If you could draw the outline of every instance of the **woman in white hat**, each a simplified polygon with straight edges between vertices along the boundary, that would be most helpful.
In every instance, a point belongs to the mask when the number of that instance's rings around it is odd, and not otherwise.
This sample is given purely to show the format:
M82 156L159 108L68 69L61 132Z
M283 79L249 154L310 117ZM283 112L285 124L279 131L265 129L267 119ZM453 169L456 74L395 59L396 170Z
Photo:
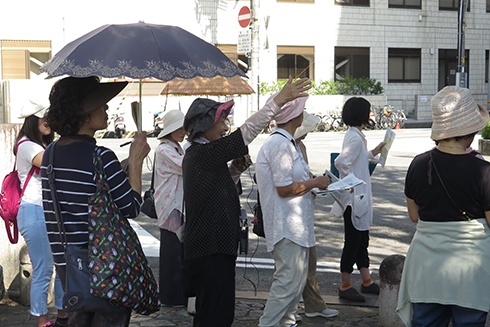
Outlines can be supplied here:
M54 135L44 118L46 106L30 101L29 105L23 107L22 112L19 118L26 118L16 139L14 151L17 161L18 175L22 189L26 183L17 217L18 228L25 240L33 268L31 280L30 299L31 313L35 318L38 327L58 326L67 326L67 313L62 310L62 302L63 292L61 282L57 276L55 283L55 306L58 310L58 316L53 325L48 318L48 290L53 270L53 260L48 239L42 203L41 180L39 172L45 148L53 141Z
M436 143L436 148L415 157L407 172L405 189L409 218L417 224L417 230L411 244L404 264L397 309L399 315L407 326L447 326L452 319L452 326L484 326L490 306L490 284L488 280L490 273L490 163L466 152L477 132L487 125L489 118L487 110L475 102L468 89L448 85L432 98L431 105L433 121L431 137Z
M180 110L172 110L167 112L163 119L164 128L158 136L161 142L156 149L155 158L155 204L160 232L160 273L159 286L161 304L168 306L182 306L187 305L187 298L183 292L181 272L181 256L183 249L180 231L184 221L183 208L183 190L182 161L185 153L180 144L188 133L183 129L184 115Z

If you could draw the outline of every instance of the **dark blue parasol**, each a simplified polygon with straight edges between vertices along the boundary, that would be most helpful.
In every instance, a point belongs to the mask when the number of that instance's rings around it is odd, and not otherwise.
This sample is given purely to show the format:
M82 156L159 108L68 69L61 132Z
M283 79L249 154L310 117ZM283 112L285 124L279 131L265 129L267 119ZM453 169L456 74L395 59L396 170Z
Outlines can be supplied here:
M51 77L66 75L77 77L85 77L95 75L108 78L128 77L137 79L141 79L153 77L165 81L169 81L175 78L191 79L198 76L210 78L217 76L232 77L237 75L246 77L244 73L226 56L219 49L181 28L174 26L147 24L141 22L133 24L107 25L102 26L71 42L64 47L40 69L45 72Z
M108 78L117 78L126 77L140 80L140 97L138 114L134 121L141 133L141 111L142 79L154 78L168 82L176 78L191 79L198 77L211 78L218 76L229 77L240 76L247 77L231 60L216 47L181 28L175 26L148 24L141 22L132 24L115 24L102 26L69 43L41 67L41 71L46 72L50 78L65 75L76 77L98 76Z

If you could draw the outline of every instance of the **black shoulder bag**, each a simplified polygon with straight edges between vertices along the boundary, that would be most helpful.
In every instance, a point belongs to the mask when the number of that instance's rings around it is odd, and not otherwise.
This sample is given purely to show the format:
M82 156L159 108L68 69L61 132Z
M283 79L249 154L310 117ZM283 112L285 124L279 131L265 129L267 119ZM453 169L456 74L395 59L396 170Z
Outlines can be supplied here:
M156 152L153 163L153 165L152 176L150 189L145 192L143 198L144 198L143 202L141 206L141 211L149 217L155 219L157 219L157 215L155 205L154 192L155 194L154 184L155 172Z

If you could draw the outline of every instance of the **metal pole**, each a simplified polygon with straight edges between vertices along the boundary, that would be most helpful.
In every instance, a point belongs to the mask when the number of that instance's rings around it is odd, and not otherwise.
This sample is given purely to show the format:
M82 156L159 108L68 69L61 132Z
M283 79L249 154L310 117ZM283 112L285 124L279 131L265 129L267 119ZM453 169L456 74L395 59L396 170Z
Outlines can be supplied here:
M253 67L253 58L252 60L253 52L253 31L254 17L255 13L253 5L253 0L250 0L251 21L249 26L250 32L250 43L251 41L250 48L250 52L248 55L248 70L250 73L249 77L251 86L253 89L253 82L254 78L253 77L255 74L255 67ZM251 116L253 111L253 94L250 94L250 109L249 116Z
M458 20L458 71L456 75L456 86L467 87L466 61L465 54L465 29L466 25L465 20L465 12L467 11L467 7L468 3L467 0L460 0L460 4Z
M487 103L487 110L490 111L490 53L489 51L488 68L489 79L488 86Z

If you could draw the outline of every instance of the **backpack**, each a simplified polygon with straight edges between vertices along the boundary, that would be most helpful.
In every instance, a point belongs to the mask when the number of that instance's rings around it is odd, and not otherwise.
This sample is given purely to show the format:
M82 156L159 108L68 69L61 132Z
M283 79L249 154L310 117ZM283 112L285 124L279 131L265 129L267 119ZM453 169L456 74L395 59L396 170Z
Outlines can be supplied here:
M30 169L22 190L20 187L20 181L18 176L18 172L16 168L16 158L15 160L13 170L3 178L0 196L0 216L4 220L9 240L12 244L16 244L18 242L18 238L17 215L21 200L27 185L35 170L34 166ZM17 144L16 148L18 149L19 145L27 140L23 140Z

